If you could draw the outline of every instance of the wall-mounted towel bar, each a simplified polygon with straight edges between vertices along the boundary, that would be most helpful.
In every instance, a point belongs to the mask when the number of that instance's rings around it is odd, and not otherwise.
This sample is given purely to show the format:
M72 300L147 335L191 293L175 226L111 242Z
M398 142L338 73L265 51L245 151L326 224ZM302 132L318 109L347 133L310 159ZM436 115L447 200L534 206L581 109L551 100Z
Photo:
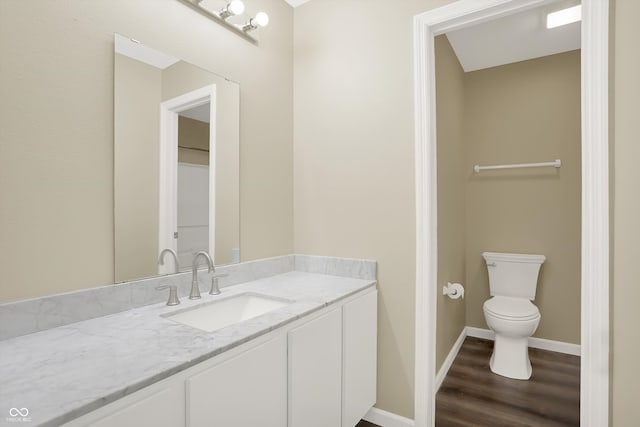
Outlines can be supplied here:
M561 168L561 160L557 159L551 162L531 163L512 164L502 165L497 165L485 166L475 165L474 168L475 173L478 173L483 170L507 169L520 168L545 167L550 167Z

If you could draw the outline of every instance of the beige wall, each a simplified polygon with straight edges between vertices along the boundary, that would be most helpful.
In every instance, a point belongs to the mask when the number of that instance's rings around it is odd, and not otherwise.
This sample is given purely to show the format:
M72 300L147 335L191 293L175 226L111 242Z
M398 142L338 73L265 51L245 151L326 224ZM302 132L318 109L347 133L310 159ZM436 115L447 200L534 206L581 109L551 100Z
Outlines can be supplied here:
M640 406L637 399L640 380L640 370L638 366L640 347L638 328L640 317L638 306L640 299L640 266L638 245L640 241L640 189L640 170L637 165L640 160L640 81L637 76L640 65L640 50L638 46L640 31L637 20L640 15L640 3L635 0L615 0L615 32L614 63L615 69L614 104L615 118L611 124L615 133L615 168L614 261L612 266L614 274L612 308L612 328L613 354L612 360L612 418L614 427L629 427L638 425L640 418Z
M295 9L294 60L294 231L296 252L377 259L380 297L379 308L378 384L377 407L413 419L415 287L415 217L412 19L413 15L449 2L430 0L390 2L386 0L313 0Z
M439 290L449 282L465 283L465 212L466 208L464 160L465 156L464 131L464 73L446 36L438 36L435 41L436 102L437 132L438 230L438 278L437 285ZM465 326L465 310L468 299L451 299L438 291L437 310L436 353L436 370L438 370Z
M148 45L224 75L240 84L241 144L241 244L244 260L291 253L293 246L292 94L293 10L281 0L246 0L248 14L267 9L273 23L261 35L260 45L250 43L176 0L126 0L106 1L62 0L54 2L31 0L1 0L0 5L0 49L2 53L0 91L3 101L0 105L0 180L3 186L3 207L0 211L0 232L3 236L0 251L0 264L4 277L0 292L0 301L8 301L75 289L112 283L114 279L113 130L113 33L118 32L138 39Z
M580 252L581 184L580 51L573 51L508 65L467 73L465 77L465 176L467 185L466 238L466 323L470 326L487 328L481 305L489 298L488 275L482 251L544 254L546 258L539 277L535 302L542 314L536 337L580 344ZM472 173L473 164L487 165L547 161L561 158L563 167Z

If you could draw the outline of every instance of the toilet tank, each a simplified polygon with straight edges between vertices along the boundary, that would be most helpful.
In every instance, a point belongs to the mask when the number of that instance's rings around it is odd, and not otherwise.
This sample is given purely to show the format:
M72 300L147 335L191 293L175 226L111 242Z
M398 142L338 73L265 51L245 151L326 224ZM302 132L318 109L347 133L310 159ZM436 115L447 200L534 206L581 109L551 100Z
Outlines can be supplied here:
M484 252L483 256L486 262L489 276L490 292L491 296L502 296L527 298L531 300L535 299L539 271L542 264L546 258L542 255L520 254Z

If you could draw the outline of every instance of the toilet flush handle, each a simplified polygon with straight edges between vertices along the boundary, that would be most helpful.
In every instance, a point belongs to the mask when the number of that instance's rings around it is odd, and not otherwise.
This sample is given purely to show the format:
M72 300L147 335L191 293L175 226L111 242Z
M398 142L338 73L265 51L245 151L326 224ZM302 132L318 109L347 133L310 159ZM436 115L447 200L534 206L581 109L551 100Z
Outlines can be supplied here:
M494 262L490 262L492 263L487 263L487 267L495 267L498 265Z

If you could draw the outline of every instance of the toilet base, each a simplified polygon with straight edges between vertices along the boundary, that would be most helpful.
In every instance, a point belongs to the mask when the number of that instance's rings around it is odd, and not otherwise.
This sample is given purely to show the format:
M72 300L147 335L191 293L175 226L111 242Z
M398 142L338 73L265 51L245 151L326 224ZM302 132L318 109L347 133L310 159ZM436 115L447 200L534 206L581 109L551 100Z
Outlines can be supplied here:
M490 368L492 372L505 377L521 380L527 380L531 377L532 369L528 353L528 337L513 338L496 334L495 338L494 349L490 361Z

